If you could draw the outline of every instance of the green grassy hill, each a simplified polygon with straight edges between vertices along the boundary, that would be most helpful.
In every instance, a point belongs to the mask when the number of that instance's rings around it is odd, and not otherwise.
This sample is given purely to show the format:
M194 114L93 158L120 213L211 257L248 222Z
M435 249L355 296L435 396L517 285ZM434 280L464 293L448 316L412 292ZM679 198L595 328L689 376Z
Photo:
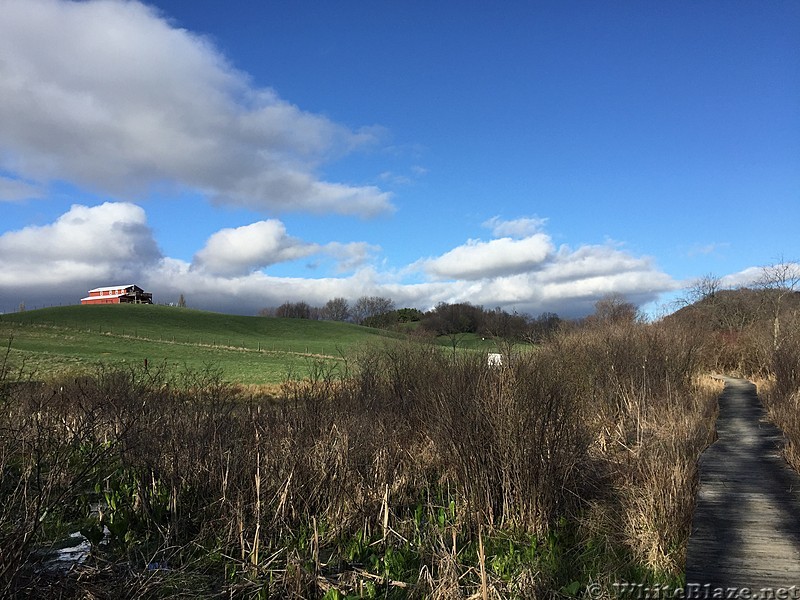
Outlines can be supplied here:
M12 358L15 365L23 362L41 378L87 368L98 362L141 363L146 359L151 366L165 362L172 367L198 369L211 365L221 368L226 379L248 384L279 383L291 375L304 377L315 360L338 360L357 345L401 337L386 332L345 323L318 321L239 316L155 305L76 305L35 310L0 316L0 341L11 340Z

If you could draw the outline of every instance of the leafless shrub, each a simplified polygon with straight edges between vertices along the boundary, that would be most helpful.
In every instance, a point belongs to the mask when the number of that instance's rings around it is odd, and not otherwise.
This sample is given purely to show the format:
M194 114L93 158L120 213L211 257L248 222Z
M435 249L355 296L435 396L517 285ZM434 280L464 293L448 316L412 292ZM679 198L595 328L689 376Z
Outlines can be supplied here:
M763 385L759 385L759 393L775 423L782 429L785 435L785 442L783 453L787 461L795 470L800 471L800 333L795 326L792 335L787 335L773 354L771 366L774 376Z
M693 510L697 457L711 440L713 425L713 404L719 389L709 393L700 388L693 377L699 365L699 347L687 332L671 327L624 322L574 334L559 342L570 349L563 352L575 357L569 369L580 369L583 374L583 388L590 390L585 402L594 438L590 451L597 482L593 493L583 494L588 506L581 517L589 536L608 538L628 547L638 563L665 574L680 573Z

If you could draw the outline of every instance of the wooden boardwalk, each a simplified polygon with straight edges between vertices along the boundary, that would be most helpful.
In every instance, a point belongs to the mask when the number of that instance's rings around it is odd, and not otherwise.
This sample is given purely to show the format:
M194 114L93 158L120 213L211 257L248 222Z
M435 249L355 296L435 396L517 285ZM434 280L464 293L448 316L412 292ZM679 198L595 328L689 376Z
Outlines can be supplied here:
M726 387L719 401L719 415L716 423L718 438L702 455L700 461L700 482L691 536L687 548L686 574L687 590L690 584L709 584L713 587L763 588L800 586L800 476L788 466L779 454L783 439L780 430L769 422L752 383L742 380L725 378Z

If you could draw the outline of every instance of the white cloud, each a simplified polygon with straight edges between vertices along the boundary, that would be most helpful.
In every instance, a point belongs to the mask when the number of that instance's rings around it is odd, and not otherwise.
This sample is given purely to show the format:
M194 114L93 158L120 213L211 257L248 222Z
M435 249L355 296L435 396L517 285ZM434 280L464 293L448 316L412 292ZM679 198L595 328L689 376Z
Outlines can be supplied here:
M731 245L728 243L709 243L707 244L697 244L689 248L686 254L689 257L706 256L718 254L723 251L728 249Z
M211 274L227 276L245 275L250 272L277 263L312 255L320 249L318 245L306 243L287 235L284 224L277 220L267 220L240 227L223 229L215 233L209 238L204 247L195 256L193 264Z
M43 197L45 192L40 186L35 185L16 179L0 176L0 202L5 201L15 201L39 198Z
M284 101L272 90L255 88L245 75L235 70L208 40L171 25L153 9L135 1L112 0L75 2L59 0L3 0L0 29L0 167L15 176L39 183L62 179L95 191L127 196L165 183L206 193L217 202L263 210L331 212L369 216L392 210L389 194L375 187L322 181L314 173L319 164L376 139L375 129L354 131Z
M429 291L436 289L446 291L444 297L437 297L437 301L456 302L469 302L490 307L500 306L534 314L545 312L555 312L563 316L577 316L591 312L596 301L609 293L619 293L636 304L642 304L656 300L660 294L675 289L678 285L671 277L661 271L647 258L633 257L622 251L604 246L586 246L572 252L563 250L556 255L552 255L537 269L528 272L471 281L461 280L445 284L437 282L428 287Z
M751 287L756 285L759 279L763 277L764 271L763 267L752 266L733 274L724 275L720 280L721 285L725 288Z
M291 261L318 254L330 256L337 262L337 271L341 272L350 271L364 264L379 248L363 242L344 243L336 242L325 244L310 243L288 235L284 224L280 221L272 219L236 228L225 228L210 236L204 247L196 253L192 266L212 275L228 277L242 276L277 263Z
M573 282L600 276L609 277L616 274L645 271L650 272L654 268L650 259L645 257L636 257L612 245L586 245L573 250L567 246L562 246L549 265L542 273L541 278L543 282L556 284L564 282Z
M104 283L127 283L158 263L161 255L147 222L144 210L130 203L107 203L94 207L76 205L50 225L29 227L0 235L0 288L3 296L9 297L9 293L34 296L38 295L75 301L75 294Z
M539 233L519 240L515 240L507 237L488 241L468 240L466 244L455 248L436 258L421 261L420 266L423 270L434 277L448 279L464 279L468 280L483 279L535 270L541 266L553 249L549 236Z
M482 226L491 230L495 237L502 237L523 238L531 236L540 231L548 220L535 217L528 217L511 220L503 220L496 216L482 223Z
M233 184L227 192L215 192L210 195L216 204L233 204L257 210L265 208L264 199L269 199L268 208L285 212L301 208L307 212L319 214L328 213L336 213L371 217L392 210L388 194L373 186L352 187L342 184L317 181L311 174L284 167L274 169L243 178Z
M379 247L365 242L353 242L349 243L331 242L321 247L321 250L326 254L334 258L338 263L336 268L338 272L348 272L359 268L366 264L380 249Z
M427 169L419 165L412 165L409 170L409 174L402 174L389 171L384 171L379 175L379 179L383 182L397 186L406 186L411 185L428 173Z

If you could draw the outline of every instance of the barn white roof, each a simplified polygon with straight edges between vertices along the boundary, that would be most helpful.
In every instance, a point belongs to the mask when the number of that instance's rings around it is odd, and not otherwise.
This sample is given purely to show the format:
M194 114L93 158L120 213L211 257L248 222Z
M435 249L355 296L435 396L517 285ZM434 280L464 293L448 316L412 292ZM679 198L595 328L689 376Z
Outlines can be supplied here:
M134 284L126 284L122 285L107 286L100 287L89 290L89 293L96 292L103 292L115 290L125 289L136 286Z

